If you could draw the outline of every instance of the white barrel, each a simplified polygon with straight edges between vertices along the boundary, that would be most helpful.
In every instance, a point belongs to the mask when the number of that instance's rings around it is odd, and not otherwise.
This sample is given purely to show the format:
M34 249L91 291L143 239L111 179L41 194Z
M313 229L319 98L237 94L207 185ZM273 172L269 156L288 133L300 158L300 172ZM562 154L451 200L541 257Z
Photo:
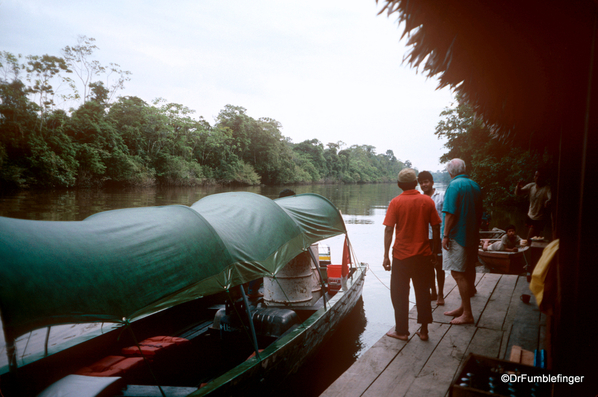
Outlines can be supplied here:
M314 263L312 258L310 256L310 260L312 272L312 296L319 296L321 289L321 283L320 279L321 279L319 272L319 263ZM311 244L310 248L313 254L313 257L319 259L319 244Z
M264 302L269 306L285 306L289 305L296 306L307 306L311 305L312 297L312 287L313 273L311 267L312 260L308 252L303 252L288 263L276 276L276 278L266 277L263 278L264 288Z

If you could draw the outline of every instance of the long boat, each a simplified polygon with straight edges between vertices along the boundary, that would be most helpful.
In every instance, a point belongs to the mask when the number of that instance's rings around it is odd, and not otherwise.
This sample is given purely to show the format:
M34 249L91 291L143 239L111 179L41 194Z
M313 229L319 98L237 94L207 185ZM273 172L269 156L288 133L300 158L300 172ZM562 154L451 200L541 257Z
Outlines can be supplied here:
M34 221L0 217L0 306L7 362L0 364L0 389L4 396L63 395L98 395L155 396L251 395L280 386L287 375L293 373L335 330L360 299L367 265L352 261L350 245L345 237L341 282L325 284L311 246L322 240L347 233L340 212L329 200L311 193L272 200L257 194L238 192L207 196L189 207L180 205L123 209L98 213L78 222ZM66 324L92 324L92 331L58 344L50 343L52 331ZM263 277L264 297L246 295L246 284ZM26 350L32 344L38 347L37 351Z

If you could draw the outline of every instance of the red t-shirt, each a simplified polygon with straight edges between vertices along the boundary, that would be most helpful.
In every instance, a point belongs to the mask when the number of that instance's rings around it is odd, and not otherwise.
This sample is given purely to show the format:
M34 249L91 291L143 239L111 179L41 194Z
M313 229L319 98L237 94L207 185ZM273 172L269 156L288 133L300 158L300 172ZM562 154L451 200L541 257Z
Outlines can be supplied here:
M435 208L434 201L428 196L422 194L418 191L414 189L405 191L391 201L388 208L383 224L386 226L395 226L395 242L393 248L393 257L402 260L417 255L431 256L432 252L429 245L428 234L428 225L438 225L442 222Z

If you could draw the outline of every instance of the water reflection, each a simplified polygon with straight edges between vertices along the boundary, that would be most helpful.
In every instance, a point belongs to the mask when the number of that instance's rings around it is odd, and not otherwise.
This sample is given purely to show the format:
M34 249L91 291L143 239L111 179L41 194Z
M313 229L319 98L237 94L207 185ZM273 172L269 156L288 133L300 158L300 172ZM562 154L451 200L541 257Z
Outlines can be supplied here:
M360 216L371 216L376 208L386 208L390 200L401 191L393 184L377 184L375 185L319 185L228 187L219 186L209 187L134 188L114 190L97 190L93 189L42 191L22 191L13 195L0 197L0 216L38 220L69 221L81 220L95 213L113 209L136 207L170 205L174 204L191 205L203 197L213 194L234 191L246 191L256 193L273 199L278 197L280 191L285 188L290 188L298 194L305 193L316 193L328 198L345 214Z
M337 330L324 344L296 373L284 380L284 394L288 397L319 396L335 380L341 375L355 362L363 348L363 342L360 337L365 329L367 322L363 302L361 298L357 303L355 308L339 325ZM280 395L280 389L271 394L272 397Z
M362 224L364 225L369 224L373 224L373 221L372 221L368 219L364 219L347 217L345 219L344 217L345 224Z

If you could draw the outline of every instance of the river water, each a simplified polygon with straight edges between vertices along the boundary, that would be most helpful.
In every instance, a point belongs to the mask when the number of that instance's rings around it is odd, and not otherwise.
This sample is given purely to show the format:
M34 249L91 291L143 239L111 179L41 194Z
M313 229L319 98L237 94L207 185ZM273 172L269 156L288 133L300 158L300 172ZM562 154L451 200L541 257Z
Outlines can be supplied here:
M24 191L0 198L0 216L35 220L78 221L98 212L114 209L147 206L155 206L175 204L190 205L207 195L230 191L249 191L275 199L283 188L289 188L298 193L317 193L330 199L341 211L358 261L368 263L370 267L366 278L362 301L331 339L300 371L289 379L287 395L306 396L318 395L394 325L393 313L389 289L390 274L382 269L383 249L383 221L388 202L401 191L395 184L370 184L366 185L322 185L241 187L161 188L152 188L117 190ZM331 247L332 263L340 263L343 238L339 236L323 242ZM3 342L3 335L0 341L0 354ZM414 301L412 288L410 301ZM445 186L437 186L441 191Z

